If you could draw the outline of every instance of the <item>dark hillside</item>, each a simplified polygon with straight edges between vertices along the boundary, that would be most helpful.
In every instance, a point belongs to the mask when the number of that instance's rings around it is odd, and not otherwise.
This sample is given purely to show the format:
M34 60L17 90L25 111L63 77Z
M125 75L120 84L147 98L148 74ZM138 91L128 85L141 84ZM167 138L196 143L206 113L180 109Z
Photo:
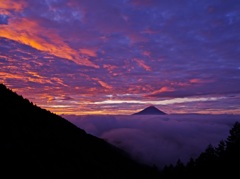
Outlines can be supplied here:
M29 100L25 99L4 86L0 83L0 161L1 163L0 174L9 178L14 175L32 178L53 178L57 177L74 178L100 178L105 179L109 178L113 179L124 178L154 178L156 173L149 167L141 165L134 161L123 151L111 145L103 140L88 134L63 118L59 116L32 104Z
M180 178L189 179L197 178L195 179L210 178L235 178L239 175L240 167L240 122L236 121L232 128L230 129L229 134L226 140L223 140L219 142L218 146L213 147L210 143L206 148L206 150L199 155L196 159L190 159L188 163L185 166L179 159L175 166L171 165L166 167L161 171L162 175L160 178L165 179L176 179Z

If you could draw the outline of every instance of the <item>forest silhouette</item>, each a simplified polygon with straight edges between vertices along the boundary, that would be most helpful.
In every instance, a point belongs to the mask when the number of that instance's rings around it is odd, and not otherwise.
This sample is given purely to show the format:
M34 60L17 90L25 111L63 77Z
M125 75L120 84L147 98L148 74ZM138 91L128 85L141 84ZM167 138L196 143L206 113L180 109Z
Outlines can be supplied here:
M240 168L240 124L237 120L230 130L229 135L226 140L219 141L218 146L212 146L210 143L203 152L195 159L192 158L185 164L179 159L176 164L167 166L160 170L153 166L147 166L134 160L125 152L101 139L91 135L82 130L63 118L47 110L41 108L9 89L4 85L0 83L0 139L1 175L10 178L15 175L27 178L54 178L58 177L73 178L128 179L142 178L151 179L167 179L184 178L188 179L213 178L223 177L232 178L237 175Z
M4 176L4 178L22 177L27 178L55 178L59 177L64 178L95 178L110 179L114 178L118 179L129 178L155 178L159 173L153 172L152 168L137 162L130 158L127 153L97 137L91 135L82 130L63 118L47 110L41 108L9 89L5 85L0 84L0 157L1 169L0 176Z
M165 166L161 173L161 178L165 178L169 179L174 178L196 179L205 178L220 178L224 177L230 178L234 178L239 175L240 165L240 122L236 121L233 126L229 131L229 135L226 140L221 140L216 148L210 144L207 146L206 150L199 155L196 159L191 158L185 166L179 158L175 166L171 165Z

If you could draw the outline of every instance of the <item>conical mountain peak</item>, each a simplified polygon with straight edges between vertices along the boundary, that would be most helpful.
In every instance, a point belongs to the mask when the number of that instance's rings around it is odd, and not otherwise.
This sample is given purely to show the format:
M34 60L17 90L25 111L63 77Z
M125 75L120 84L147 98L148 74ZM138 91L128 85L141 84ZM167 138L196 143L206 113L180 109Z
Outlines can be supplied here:
M162 111L155 107L155 106L152 105L138 112L133 114L134 115L165 115L166 113Z

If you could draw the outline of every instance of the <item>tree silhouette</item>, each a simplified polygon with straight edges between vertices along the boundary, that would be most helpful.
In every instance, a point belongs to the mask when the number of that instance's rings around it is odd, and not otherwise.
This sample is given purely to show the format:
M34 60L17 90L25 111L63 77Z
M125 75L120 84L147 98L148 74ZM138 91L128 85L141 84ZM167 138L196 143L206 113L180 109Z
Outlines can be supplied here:
M223 140L221 140L218 145L219 146L215 148L215 152L217 157L220 158L218 157L223 157L225 154L226 146L226 142Z
M238 122L236 122L233 126L229 133L230 133L230 134L227 139L226 142L227 147L226 150L229 151L234 152L234 154L239 153L240 145L240 123Z
M182 164L180 159L175 166L168 167L164 167L162 171L162 179L172 179L181 178L190 179L195 178L193 179L210 178L222 178L224 175L228 178L233 178L238 175L240 168L240 123L236 121L233 126L229 131L229 135L226 140L227 141L221 140L216 148L210 144L206 148L206 150L199 155L195 160L191 158L187 163L186 166Z
M236 122L233 126L229 133L230 133L226 141L226 150L223 163L224 162L228 164L226 167L227 170L230 175L233 176L237 175L239 170L240 170L240 133L240 123L238 122Z
M32 104L29 100L24 98L0 83L0 173L0 178L15 178L16 173L18 178L92 178L117 179L148 178L155 179L158 175L157 171L147 166L134 161L127 153L101 139L86 133L85 131L79 128L63 118L37 106Z

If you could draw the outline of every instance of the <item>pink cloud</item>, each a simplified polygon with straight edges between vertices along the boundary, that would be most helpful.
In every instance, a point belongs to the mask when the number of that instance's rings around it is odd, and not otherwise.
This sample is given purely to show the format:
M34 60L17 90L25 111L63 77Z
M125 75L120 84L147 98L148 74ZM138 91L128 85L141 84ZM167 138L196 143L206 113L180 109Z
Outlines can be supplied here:
M82 55L87 55L91 57L97 57L97 55L96 51L91 49L85 49L87 48L83 49L80 49L80 53L84 54Z
M140 59L134 59L140 67L144 68L146 71L151 71L151 67L150 67L147 65L146 65L144 61Z

